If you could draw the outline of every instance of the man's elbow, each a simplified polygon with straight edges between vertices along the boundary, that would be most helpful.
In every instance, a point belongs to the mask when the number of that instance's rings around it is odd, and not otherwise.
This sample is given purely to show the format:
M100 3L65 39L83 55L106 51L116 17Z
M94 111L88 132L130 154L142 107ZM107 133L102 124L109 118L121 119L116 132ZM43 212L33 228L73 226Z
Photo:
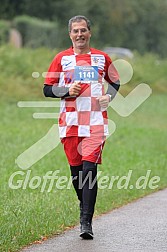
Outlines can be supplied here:
M48 86L46 85L44 85L43 89L43 93L45 97L49 97Z

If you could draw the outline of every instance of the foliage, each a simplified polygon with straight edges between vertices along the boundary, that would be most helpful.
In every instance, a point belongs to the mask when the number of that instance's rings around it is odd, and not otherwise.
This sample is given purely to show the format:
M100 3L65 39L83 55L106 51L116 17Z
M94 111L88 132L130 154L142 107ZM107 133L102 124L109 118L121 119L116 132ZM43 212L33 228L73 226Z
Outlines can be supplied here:
M10 27L10 26L9 22L8 22L4 20L0 20L0 45L7 43L9 39Z
M0 18L3 19L13 20L17 15L27 15L38 18L44 21L45 20L56 21L59 27L59 32L56 36L61 42L61 49L69 46L70 42L67 38L67 25L69 18L77 14L86 15L92 22L92 45L101 48L107 46L126 47L133 50L137 50L143 54L147 51L157 53L163 57L167 57L167 28L166 30L167 22L167 1L163 0L140 0L142 1L134 0L105 0L100 4L98 0L84 0L80 1L74 0L42 0L44 1L36 0L20 0L16 1L10 0L1 0ZM57 42L56 40L55 46L56 48Z
M4 46L0 48L0 66L1 70L0 83L1 92L3 93L1 99L6 99L6 95L11 94L13 95L9 98L17 97L17 99L28 99L33 96L43 97L42 92L42 86L44 82L44 78L42 77L42 73L47 71L50 63L59 50L50 50L46 48L37 48L33 50L28 48L16 49L10 46ZM162 59L156 55L148 53L142 56L134 51L134 57L131 59L127 59L131 65L133 69L133 76L130 82L125 85L121 86L121 92L126 93L130 92L134 87L140 83L146 83L150 85L154 92L159 93L167 93L167 87L166 83L167 75L167 59ZM39 72L39 78L32 78L32 72ZM6 87L6 80L8 80L7 88Z
M24 16L17 16L13 21L13 26L22 34L23 44L25 46L33 48L44 46L52 48L56 46L57 47L61 46L60 45L59 36L59 31L57 22L43 21L39 19L23 15Z

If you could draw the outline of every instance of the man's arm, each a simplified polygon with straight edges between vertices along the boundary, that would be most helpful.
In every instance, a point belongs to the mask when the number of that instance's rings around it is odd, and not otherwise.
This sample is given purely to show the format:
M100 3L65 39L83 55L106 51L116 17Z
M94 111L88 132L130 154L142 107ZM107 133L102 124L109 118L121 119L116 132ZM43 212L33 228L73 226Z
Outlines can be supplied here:
M104 78L108 84L108 88L106 94L107 94L109 98L110 96L109 102L113 100L117 93L120 87L120 85L119 74L114 65L112 62L111 58L107 54L105 55L106 61L106 73Z
M118 81L120 80L116 81L116 83L110 83L108 84L108 88L106 94L107 95L111 96L110 97L110 101L112 101L116 95L120 87L120 81Z
M108 84L108 88L106 94L102 96L97 98L99 101L100 106L103 108L107 108L110 101L111 102L113 100L116 95L117 91L118 92L120 86L119 82L120 84L119 79L116 83L112 83Z
M81 87L79 83L76 82L74 83L69 87L59 87L55 85L50 85L44 84L43 92L46 97L58 98L73 97L71 96L75 97L80 94Z
M45 97L58 98L64 98L70 96L69 93L69 88L67 87L58 87L54 85L50 85L44 84L43 91L43 92L45 96Z

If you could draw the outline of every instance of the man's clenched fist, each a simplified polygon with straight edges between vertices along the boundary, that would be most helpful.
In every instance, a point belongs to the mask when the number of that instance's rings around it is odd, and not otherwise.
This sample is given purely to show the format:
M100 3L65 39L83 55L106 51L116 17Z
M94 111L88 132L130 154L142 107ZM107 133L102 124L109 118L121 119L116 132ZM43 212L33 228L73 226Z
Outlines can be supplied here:
M69 89L69 95L71 96L75 96L79 95L79 94L81 90L81 84L78 82L74 82Z

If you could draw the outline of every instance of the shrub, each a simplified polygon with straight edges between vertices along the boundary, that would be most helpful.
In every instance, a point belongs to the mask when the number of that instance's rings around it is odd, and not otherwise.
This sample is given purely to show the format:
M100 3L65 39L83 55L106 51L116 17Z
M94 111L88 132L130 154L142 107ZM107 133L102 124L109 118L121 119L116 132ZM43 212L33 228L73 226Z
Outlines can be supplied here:
M7 43L9 40L10 29L10 25L9 22L8 22L4 20L0 20L0 45Z
M59 47L60 45L58 24L56 22L44 21L41 20L36 18L23 15L24 16L17 16L13 21L13 26L21 33L23 41L23 46L28 47L34 48L41 47L47 47L52 48Z

